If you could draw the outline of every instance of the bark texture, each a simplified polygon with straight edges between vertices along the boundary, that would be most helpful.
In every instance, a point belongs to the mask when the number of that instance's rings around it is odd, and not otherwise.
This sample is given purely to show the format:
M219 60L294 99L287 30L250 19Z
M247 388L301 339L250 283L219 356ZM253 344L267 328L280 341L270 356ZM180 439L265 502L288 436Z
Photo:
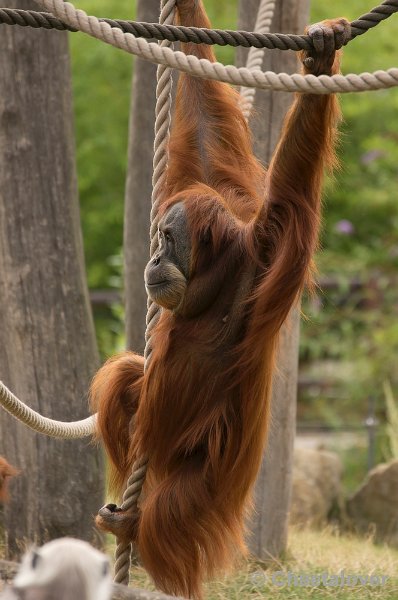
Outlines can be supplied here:
M152 171L156 93L156 65L140 59L135 58L131 103L127 177L125 203L124 251L125 295L127 348L143 354L145 344L145 325L147 306L147 297L144 285L144 270L149 257L149 235L152 181ZM137 21L156 22L159 18L159 0L137 0Z
M88 414L86 394L90 379L98 363L94 331L86 282L77 193L68 46L67 33L3 26L0 38L0 237L0 378L27 404L46 416L67 421L83 418ZM4 510L4 524L9 540L9 556L17 555L25 541L41 543L53 538L68 535L92 541L95 536L93 517L103 500L102 463L97 449L87 441L61 441L39 436L1 411L0 416L0 452L23 472L11 484L11 501ZM0 7L38 9L32 1L0 1Z
M250 526L249 546L252 553L262 560L281 555L287 546L287 530L292 478L292 458L296 421L296 407L299 329L299 311L293 311L288 324L283 329L272 399L272 418L268 441L262 466L257 482L255 494L255 510ZM260 160L267 166L278 141L284 116L293 99L291 94L278 92L257 90L253 113L250 123L253 132L255 152ZM309 17L309 0L281 0L276 3L272 32L302 33ZM298 70L297 56L294 52L266 50L263 70L292 73ZM238 29L253 31L257 15L260 0L240 0L239 6ZM246 64L247 50L240 47L237 56L238 67Z

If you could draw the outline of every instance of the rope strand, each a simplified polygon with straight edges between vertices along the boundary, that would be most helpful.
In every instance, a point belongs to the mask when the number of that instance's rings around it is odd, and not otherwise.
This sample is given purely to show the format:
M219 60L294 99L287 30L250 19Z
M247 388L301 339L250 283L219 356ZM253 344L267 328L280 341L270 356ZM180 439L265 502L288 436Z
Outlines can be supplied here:
M156 107L154 151L152 185L153 184L150 238L150 257L154 255L158 248L158 209L161 192L164 188L167 175L168 155L168 146L170 134L172 98L172 71L168 66L160 65L157 70ZM131 475L128 480L121 507L121 511L138 512L138 502L146 476L148 461L146 457L140 457L133 466ZM131 556L133 548L132 544L117 541L114 582L128 585ZM151 335L160 315L161 308L148 298L147 327L146 331L145 364L145 371L150 361L152 349ZM176 7L176 0L161 0L161 10L159 22L166 24L174 22ZM160 43L160 47L171 47L171 42L165 40Z
M269 33L274 15L276 0L261 0L255 27L255 32L265 33ZM248 121L253 107L256 92L256 88L243 87L240 92L242 104L242 111L246 121ZM252 47L249 52L246 65L246 68L251 71L256 70L261 70L264 59L264 49L260 48Z
M95 432L95 423L96 417L93 415L85 419L73 422L63 422L44 417L19 400L7 387L1 380L0 382L0 403L7 412L24 424L35 431L54 438L71 439L78 439L90 436Z
M199 28L156 23L150 23L103 18L99 18L99 20L134 36L150 39L197 43L212 45L216 44L221 46L246 47L287 50L309 50L312 46L309 36L277 33L272 34L266 33L260 30L253 32ZM26 27L65 30L75 32L79 30L51 14L47 12L28 11L18 9L0 8L0 24L15 25ZM398 11L398 0L387 0L352 22L352 39L363 34Z
M215 63L163 47L126 33L92 16L88 16L84 11L76 9L71 3L60 0L36 0L39 5L53 13L65 23L107 43L148 60L171 67L198 77L223 81L234 85L270 89L278 91L294 91L321 94L340 92L366 91L391 87L398 85L398 68L357 75L349 75L345 77L341 75L325 76L276 74L271 72L251 71L245 68L237 68L231 65L225 66L220 63ZM377 12L380 8L374 10L368 20L373 24L377 19L382 20L398 10L398 0L389 0L381 5L381 14Z

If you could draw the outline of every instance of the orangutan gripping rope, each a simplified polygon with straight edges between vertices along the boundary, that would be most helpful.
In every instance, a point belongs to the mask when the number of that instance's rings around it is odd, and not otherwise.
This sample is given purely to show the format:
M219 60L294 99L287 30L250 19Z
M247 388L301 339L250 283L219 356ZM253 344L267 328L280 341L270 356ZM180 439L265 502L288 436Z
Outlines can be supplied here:
M202 581L230 565L238 551L244 551L244 519L262 456L267 428L274 355L280 329L306 283L311 281L311 261L317 245L323 171L334 164L334 142L339 111L335 95L298 95L285 123L282 135L267 173L254 157L248 128L240 110L238 95L227 85L182 74L179 81L175 115L170 144L170 166L160 208L159 251L148 264L145 273L146 288L151 298L164 308L153 335L154 347L149 366L144 375L143 358L128 352L109 360L95 377L92 388L92 405L98 412L98 430L113 466L113 488L119 492L126 480L136 457L147 456L150 462L139 515L110 509L97 519L100 527L113 532L122 541L135 540L144 564L158 586L166 592L200 599ZM349 23L342 18L312 26L309 30L316 50L303 56L306 73L331 75L340 71L336 51L349 37ZM201 27L210 26L201 1L178 0L180 24ZM214 61L213 49L204 45L185 44L184 52Z

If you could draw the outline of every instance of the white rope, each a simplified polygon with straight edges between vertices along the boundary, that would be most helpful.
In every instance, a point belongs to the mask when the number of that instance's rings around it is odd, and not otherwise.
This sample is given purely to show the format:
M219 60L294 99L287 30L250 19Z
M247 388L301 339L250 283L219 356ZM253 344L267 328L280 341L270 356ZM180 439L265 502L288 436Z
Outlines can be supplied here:
M164 65L159 65L157 72L156 104L155 115L155 134L152 184L152 205L150 219L150 258L156 253L158 248L158 211L161 192L165 187L168 158L168 148L170 133L172 98L172 69ZM145 368L147 368L152 350L151 339L151 333L158 320L162 309L148 297L148 306L146 322L147 326L145 335L146 345L144 354L145 358ZM176 0L162 0L159 24L174 24L176 5ZM165 40L158 44L165 49L173 46L172 42Z
M73 422L63 422L44 417L23 403L0 381L0 404L13 416L28 427L37 432L45 434L51 437L67 439L77 439L93 435L95 428L95 423L96 419L95 415L89 417L85 419Z
M261 0L254 31L257 33L269 33L270 31L275 11L276 0ZM248 121L253 107L256 92L256 88L242 87L240 91L242 112L247 122ZM263 63L265 51L265 48L260 48L250 47L246 64L246 68L251 71L256 70L261 70Z
M279 91L302 92L320 94L340 92L344 93L374 90L393 87L398 85L398 68L392 68L386 71L378 71L371 73L326 76L277 74L272 72L250 71L245 68L237 68L231 65L226 66L193 56L187 56L180 51L176 52L170 49L123 32L119 29L113 28L106 22L100 22L95 16L88 16L83 10L78 10L70 3L59 0L36 0L37 4L47 11L51 12L67 24L109 44L152 62L165 65L201 78L213 79L236 85Z

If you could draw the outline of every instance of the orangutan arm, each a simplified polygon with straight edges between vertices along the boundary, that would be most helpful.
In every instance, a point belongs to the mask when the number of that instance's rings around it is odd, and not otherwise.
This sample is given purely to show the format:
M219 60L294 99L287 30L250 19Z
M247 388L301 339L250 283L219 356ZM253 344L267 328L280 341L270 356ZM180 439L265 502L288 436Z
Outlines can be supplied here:
M283 322L296 298L309 277L312 258L317 245L320 219L322 179L325 167L332 167L335 163L335 140L340 114L338 100L334 94L317 95L313 94L298 94L286 118L281 137L271 162L267 176L267 201L257 223L257 233L268 267L268 274L262 284L264 296L264 318L278 329ZM309 33L313 40L315 48L312 52L303 54L304 73L333 75L339 72L339 53L335 50L341 47L349 37L350 25L344 18L319 23L309 28Z

